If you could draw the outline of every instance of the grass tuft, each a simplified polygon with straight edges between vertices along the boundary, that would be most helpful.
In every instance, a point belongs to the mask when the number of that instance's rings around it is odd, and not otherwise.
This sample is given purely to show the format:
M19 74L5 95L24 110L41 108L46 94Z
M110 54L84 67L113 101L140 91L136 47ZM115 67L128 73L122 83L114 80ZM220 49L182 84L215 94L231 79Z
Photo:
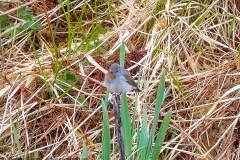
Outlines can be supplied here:
M32 0L23 4L16 0L12 0L5 2L0 2L0 73L0 132L1 156L6 159L29 158L47 159L52 158L60 159L77 158L83 158L79 153L88 152L88 159L102 159L103 151L107 153L107 159L117 159L119 156L115 137L113 113L111 103L107 104L108 98L101 102L106 95L106 89L103 82L104 75L112 63L119 63L131 72L134 80L138 80L138 85L141 91L137 96L132 92L126 94L124 112L127 120L128 154L129 159L143 159L147 156L153 159L227 159L232 160L239 159L239 85L239 45L240 39L239 22L240 8L236 0L228 1L161 1L82 1L78 0L54 1L42 1ZM159 99L159 81L164 70L165 72L165 85L167 92L161 91L164 96ZM102 150L102 132L107 135L107 150ZM168 121L171 114L170 127L163 127ZM100 110L105 103L105 111ZM165 137L160 131L167 132ZM86 148L82 144L84 140Z

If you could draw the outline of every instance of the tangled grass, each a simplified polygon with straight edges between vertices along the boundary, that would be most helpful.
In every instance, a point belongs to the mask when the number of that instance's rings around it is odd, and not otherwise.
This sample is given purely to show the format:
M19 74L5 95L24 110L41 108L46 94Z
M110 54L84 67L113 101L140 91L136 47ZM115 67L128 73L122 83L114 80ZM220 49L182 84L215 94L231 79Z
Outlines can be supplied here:
M138 84L142 91L139 95L138 101L136 123L142 120L143 108L147 108L147 112L149 127L152 122L157 86L162 70L166 71L166 86L169 90L159 117L159 124L167 111L172 109L172 118L159 159L227 159L231 160L240 159L239 142L240 138L239 69L239 49L240 33L239 4L236 0L226 1L98 1L62 0L58 2L53 0L45 1L30 0L27 4L17 0L9 2L0 2L1 12L1 31L0 35L1 43L1 65L0 104L0 156L5 159L22 157L29 158L37 157L42 159L53 158L80 158L83 151L82 143L85 142L88 151L89 159L100 159L101 149L102 116L101 101L105 95L106 90L103 83L103 77L111 63L119 61L119 49L123 39L128 52L126 56L125 67L129 68L134 78L139 80ZM110 105L109 113L112 144L113 149L116 142L114 127L113 112ZM135 93L129 93L128 97L131 114L135 101ZM111 155L111 159L118 159L118 154L114 149Z

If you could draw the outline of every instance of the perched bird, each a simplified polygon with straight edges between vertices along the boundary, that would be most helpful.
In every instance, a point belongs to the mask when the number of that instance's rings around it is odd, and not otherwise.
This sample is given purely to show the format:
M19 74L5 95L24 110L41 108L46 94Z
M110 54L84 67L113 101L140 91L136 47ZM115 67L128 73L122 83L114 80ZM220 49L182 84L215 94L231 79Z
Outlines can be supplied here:
M110 69L106 75L105 76L104 81L107 88L110 92L115 93L124 93L129 92L133 90L140 92L138 91L140 91L135 82L132 78L130 74L130 72L123 68L118 64L115 63L111 65Z

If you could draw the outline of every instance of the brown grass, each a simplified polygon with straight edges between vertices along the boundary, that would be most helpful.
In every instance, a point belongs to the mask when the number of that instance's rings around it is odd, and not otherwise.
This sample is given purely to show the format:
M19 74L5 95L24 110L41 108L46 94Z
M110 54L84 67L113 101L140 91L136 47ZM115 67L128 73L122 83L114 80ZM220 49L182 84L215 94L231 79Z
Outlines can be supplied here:
M26 29L12 37L6 37L3 31L0 35L2 43L0 89L0 157L7 159L20 157L13 133L12 122L17 126L17 135L23 152L31 159L36 152L39 158L75 158L81 156L82 150L82 140L87 144L90 159L100 159L102 122L101 101L104 97L106 89L103 84L104 73L112 63L119 62L119 49L123 38L128 51L126 58L125 67L130 69L134 78L140 77L139 87L142 91L139 96L138 116L137 121L141 120L142 109L146 106L148 110L148 123L151 124L158 82L162 70L166 71L166 85L169 90L161 110L160 122L166 112L171 109L173 113L166 139L159 159L229 159L233 160L240 159L239 142L240 138L239 69L239 43L240 39L239 4L234 1L217 1L202 3L202 1L192 1L190 5L184 8L188 1L175 1L171 6L164 2L161 6L166 9L157 11L156 6L160 1L145 2L141 1L130 2L101 2L95 3L76 0L72 2L70 14L70 22L74 36L69 38L69 30L67 20L62 9L67 7L52 0L43 3L39 1L33 1L28 6L42 25L41 31L36 32ZM59 78L55 79L57 74L56 63L60 64L59 74L69 71L76 73L78 81L75 87L55 102L56 98L67 89L59 84ZM14 3L8 2L2 10L0 14L6 13L17 27L21 20L15 13L23 3ZM94 38L91 37L92 32L101 21L103 27L111 28L105 32L98 31L95 36L101 43L91 49L85 49L86 46L94 43ZM114 129L113 113L110 105L110 118L112 143L116 141ZM135 98L134 93L128 94L131 114ZM48 12L48 18L53 33L51 34L44 10L44 4ZM113 160L117 153L113 152L111 156ZM84 102L77 101L82 95ZM85 3L87 11L82 13ZM91 41L87 44L85 35ZM81 21L76 20L82 15ZM34 50L29 38L33 42ZM67 44L71 43L71 50ZM79 47L83 42L84 46Z

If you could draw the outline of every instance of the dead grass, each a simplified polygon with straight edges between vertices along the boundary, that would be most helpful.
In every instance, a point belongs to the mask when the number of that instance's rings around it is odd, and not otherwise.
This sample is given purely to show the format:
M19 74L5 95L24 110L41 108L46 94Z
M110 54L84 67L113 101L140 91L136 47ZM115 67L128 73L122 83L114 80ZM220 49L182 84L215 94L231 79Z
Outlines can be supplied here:
M143 106L148 108L148 120L151 124L157 87L161 71L166 70L167 85L169 92L162 108L159 121L167 111L172 109L173 113L171 121L160 159L227 159L231 160L240 159L239 142L240 138L239 69L239 43L240 39L239 4L234 1L205 1L177 1L172 4L158 1L137 1L133 3L129 1L113 2L72 1L69 19L64 14L63 9L68 7L51 0L43 4L39 1L31 3L29 7L42 25L41 31L36 32L26 29L12 37L6 37L1 34L2 50L0 96L0 157L6 159L20 157L19 150L13 137L13 123L17 128L17 133L22 152L29 158L33 158L35 153L41 159L51 158L72 158L79 157L82 152L82 140L87 144L90 159L99 159L101 151L101 137L102 123L101 102L106 90L103 84L104 73L111 63L118 62L119 58L119 47L123 38L129 52L126 56L125 68L130 68L132 74L135 78L140 77L139 85L142 90L139 96L138 116L136 121L140 121ZM61 98L55 101L66 89L59 82L57 75L67 71L75 72L78 79L76 86ZM7 14L16 25L22 22L15 13L18 7L24 3L12 3L8 2L6 7L1 9L0 15L10 9L14 9ZM130 111L134 101L134 94L130 93L129 97ZM111 125L112 143L116 142L114 127ZM110 106L110 123L114 124L112 111ZM94 29L101 24L102 29L93 34ZM44 10L45 4L49 16L47 21ZM52 27L53 35L49 30L48 20ZM113 152L111 156L113 160L118 154ZM70 19L71 29L69 29L68 20ZM59 70L56 69L56 63L59 63ZM101 31L108 26L107 31ZM144 78L147 82L144 87ZM83 98L79 102L79 97Z

